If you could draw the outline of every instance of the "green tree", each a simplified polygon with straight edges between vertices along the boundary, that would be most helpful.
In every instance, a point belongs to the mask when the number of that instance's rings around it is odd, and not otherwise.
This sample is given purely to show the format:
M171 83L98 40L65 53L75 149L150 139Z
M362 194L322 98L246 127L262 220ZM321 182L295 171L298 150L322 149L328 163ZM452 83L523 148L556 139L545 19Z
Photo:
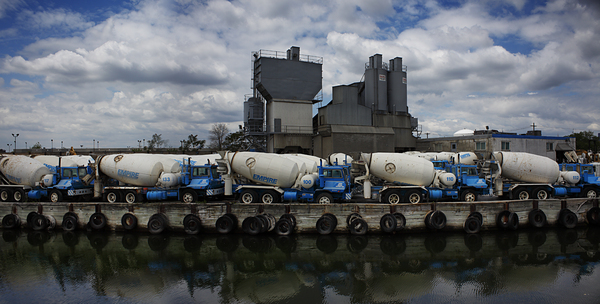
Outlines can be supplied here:
M589 131L584 131L570 134L569 137L576 137L576 148L583 150L591 150L596 153L600 148L600 142L599 137L592 132L593 131L587 130Z
M206 140L199 140L197 135L190 134L186 140L184 140L180 149L184 152L190 151L194 152L204 148L204 147Z
M152 139L148 141L148 148L149 150L153 150L156 148L161 148L161 146L165 146L166 145L168 141L162 139L162 134L156 134L152 135Z
M42 144L41 146L40 142L38 142L32 146L31 149L40 149L42 148Z
M243 130L239 130L239 131L229 134L225 137L223 145L223 150L236 151L246 151L250 150L259 151L264 151L265 143L264 137L260 138L255 137L245 134Z

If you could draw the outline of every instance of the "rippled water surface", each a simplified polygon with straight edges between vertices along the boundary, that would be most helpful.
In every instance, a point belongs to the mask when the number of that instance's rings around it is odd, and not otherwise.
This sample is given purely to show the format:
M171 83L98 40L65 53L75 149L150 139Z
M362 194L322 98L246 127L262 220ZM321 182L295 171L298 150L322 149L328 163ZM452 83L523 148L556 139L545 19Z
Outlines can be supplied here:
M3 231L0 241L0 303L243 303L600 303L600 279L598 272L600 230L588 228L570 230L557 229L521 231L512 233L490 232L475 235L435 233L361 236L339 235L328 236L302 235L288 237L235 235L231 236L212 235L192 236L178 234L151 235L122 233Z

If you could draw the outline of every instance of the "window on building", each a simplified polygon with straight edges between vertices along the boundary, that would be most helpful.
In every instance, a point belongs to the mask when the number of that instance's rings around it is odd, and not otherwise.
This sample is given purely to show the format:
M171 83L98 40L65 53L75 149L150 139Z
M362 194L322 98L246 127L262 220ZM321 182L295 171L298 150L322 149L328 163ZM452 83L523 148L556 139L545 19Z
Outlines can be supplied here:
M476 150L485 150L486 148L486 142L476 142Z
M554 150L554 146L552 142L547 142L546 145L546 150L548 151L552 151Z
M501 144L501 150L505 151L509 151L510 149L510 142L504 141L502 141Z
M456 152L457 150L457 143L451 143L451 152Z

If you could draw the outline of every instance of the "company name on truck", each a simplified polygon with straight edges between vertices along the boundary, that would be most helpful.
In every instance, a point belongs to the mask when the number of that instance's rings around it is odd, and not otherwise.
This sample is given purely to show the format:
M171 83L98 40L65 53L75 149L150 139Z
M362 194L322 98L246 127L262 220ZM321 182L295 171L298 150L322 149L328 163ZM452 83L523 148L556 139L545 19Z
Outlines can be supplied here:
M253 177L254 180L263 182L272 184L276 184L277 183L277 179L267 177L256 174L254 174Z
M138 179L139 175L139 173L138 172L134 172L125 170L119 169L117 173L120 176L132 178L134 179Z

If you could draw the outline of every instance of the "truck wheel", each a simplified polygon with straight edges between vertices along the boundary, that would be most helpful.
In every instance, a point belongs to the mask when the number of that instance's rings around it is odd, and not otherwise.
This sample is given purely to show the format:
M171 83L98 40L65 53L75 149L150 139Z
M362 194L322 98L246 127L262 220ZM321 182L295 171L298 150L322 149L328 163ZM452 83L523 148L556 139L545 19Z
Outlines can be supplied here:
M106 201L109 203L114 203L120 201L120 194L118 191L114 190L108 190L106 194Z
M472 190L464 190L461 196L461 200L465 202L475 202L476 200L476 195L474 191Z
M382 231L386 233L390 233L396 231L397 221L395 216L391 214L386 214L381 218L380 223L380 227Z
M261 202L264 204L278 203L279 201L279 196L277 192L275 191L270 191L270 190L264 192L261 197Z
M62 192L61 194L60 190L52 190L49 195L50 202L55 203L62 201Z
M582 197L587 198L594 198L598 197L598 193L597 193L596 189L592 188L584 188L581 194Z
M196 192L193 190L185 190L182 195L181 197L181 201L184 203L193 203L197 201L198 200L198 196Z
M3 202L5 202L9 201L12 196L12 192L10 190L6 189L2 189L0 192L0 200Z
M241 193L240 197L240 201L245 204L247 204L256 203L257 201L258 196L255 190L243 190Z
M333 197L330 193L326 192L320 192L322 193L318 194L315 200L318 204L331 204L333 201Z
M513 191L513 199L522 200L528 200L530 196L529 192L525 189L520 189L518 188Z
M359 219L356 219L351 223L349 227L351 234L356 235L362 235L366 234L368 230L368 226L366 221L361 218L357 218Z
M24 201L26 196L25 197L25 192L21 189L16 189L13 193L13 198L15 202L20 202Z
M136 216L134 214L130 213L126 213L122 216L121 223L122 225L125 230L128 231L132 230L136 228L138 224L138 220Z
M183 224L184 226L184 230L187 234L194 235L199 233L202 227L201 223L201 219L196 215L192 214L189 214L184 217Z
M127 191L125 195L125 202L130 204L137 203L138 201L138 196L136 192L134 191Z
M422 198L422 197L421 193L417 190L411 190L407 192L405 200L410 203L413 204L417 204L421 202Z
M399 191L393 190L389 190L385 195L383 201L393 205L397 204L401 202L401 196Z
M533 198L536 199L541 200L545 200L549 198L549 194L547 190L545 188L541 187L537 188L536 188L533 193Z

